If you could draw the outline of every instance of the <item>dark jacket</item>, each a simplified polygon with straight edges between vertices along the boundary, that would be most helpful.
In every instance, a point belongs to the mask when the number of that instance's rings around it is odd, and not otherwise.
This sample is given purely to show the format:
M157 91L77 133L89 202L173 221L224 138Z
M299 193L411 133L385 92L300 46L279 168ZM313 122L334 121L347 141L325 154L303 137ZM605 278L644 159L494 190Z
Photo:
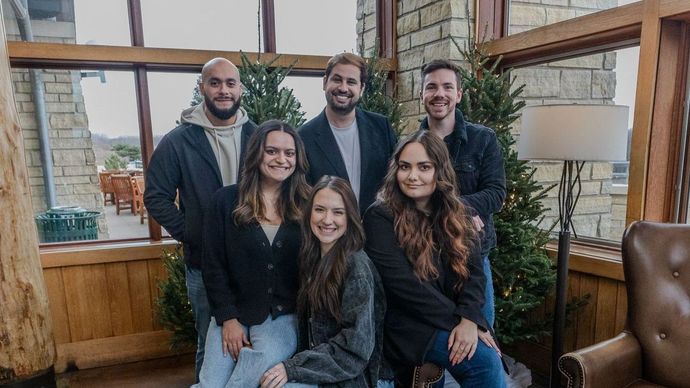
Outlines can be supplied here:
M309 384L317 384L321 387L357 388L376 387L382 360L383 324L385 309L385 297L381 280L372 263L364 252L360 251L348 257L347 272L341 289L341 303L342 319L340 325L330 314L320 313L311 313L308 320L300 319L300 337L299 352L284 362L289 380Z
M478 246L472 251L468 261L469 277L457 293L454 288L458 278L444 258L434 254L434 260L439 272L438 278L422 282L415 274L412 266L398 240L393 226L394 218L388 207L380 202L376 202L365 212L364 225L367 238L365 250L375 265L381 277L387 298L387 308L384 329L384 345L385 355L394 368L398 370L407 366L420 365L432 341L437 330L451 331L459 322L460 318L468 319L477 324L480 330L485 330L488 326L481 311L484 301L485 280Z
M360 212L363 213L374 200L386 173L389 160L394 150L397 140L388 118L379 114L362 110L356 108L356 118L358 129L360 148L361 166L360 192L358 197ZM345 165L339 148L328 121L324 110L316 117L299 128L299 133L304 143L310 168L307 177L309 183L313 185L324 175L333 175L349 180Z
M165 136L155 149L147 168L144 201L147 210L151 217L167 230L174 239L183 243L186 264L193 268L201 269L201 237L203 212L211 197L222 185L222 179L216 159L202 127L192 124L184 123L174 129ZM249 121L243 125L240 155L241 161L250 136L256 127L254 123ZM179 190L179 210L175 203Z
M482 257L487 256L490 250L496 246L496 236L493 219L493 214L500 210L506 196L506 190L505 173L503 157L494 131L484 126L465 121L461 112L456 110L454 131L444 139L448 147L449 152L457 177L461 200L477 212L484 224L482 243ZM428 129L428 120L426 117L421 124L421 128Z
M254 221L248 225L239 226L235 224L232 213L238 202L238 185L231 185L218 190L213 196L204 220L203 255L202 273L211 309L211 313L220 327L224 321L235 318L246 327L262 323L269 314L274 318L283 314L294 313L298 286L298 254L300 247L300 228L297 222L284 221L280 226L271 245L259 223Z

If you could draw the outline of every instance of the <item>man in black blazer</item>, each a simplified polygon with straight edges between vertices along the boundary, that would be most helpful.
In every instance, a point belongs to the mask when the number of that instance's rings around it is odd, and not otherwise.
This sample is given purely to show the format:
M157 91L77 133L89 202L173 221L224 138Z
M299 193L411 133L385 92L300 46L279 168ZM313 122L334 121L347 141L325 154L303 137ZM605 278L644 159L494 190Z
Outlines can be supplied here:
M388 163L397 141L393 130L387 117L356 108L367 82L367 69L365 61L360 57L351 53L340 53L330 59L326 68L323 84L327 105L319 115L303 125L298 131L304 142L310 167L307 178L312 185L323 175L332 175L341 177L349 181L357 197L361 214L373 203L387 169Z

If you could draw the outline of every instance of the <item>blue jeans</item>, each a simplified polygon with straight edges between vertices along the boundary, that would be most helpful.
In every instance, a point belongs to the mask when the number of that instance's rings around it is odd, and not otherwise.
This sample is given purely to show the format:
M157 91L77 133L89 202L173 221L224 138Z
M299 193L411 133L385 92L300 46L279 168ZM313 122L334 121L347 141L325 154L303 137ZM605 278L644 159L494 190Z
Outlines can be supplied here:
M436 364L447 370L461 386L470 388L474 387L491 388L505 388L504 371L501 361L496 351L485 345L482 341L478 341L475 353L471 359L466 359L454 366L451 366L449 361L448 340L450 333L446 331L438 331L432 347L426 354L424 358L424 362L431 362ZM444 386L443 378L441 381L434 385L435 388Z
M494 327L495 319L495 310L494 289L491 270L489 257L487 256L483 258L483 266L484 274L486 278L485 295L485 303L482 309L482 312L489 326Z
M482 309L482 313L490 326L493 328L495 321L495 307L494 290L489 257L487 256L483 258L483 270L486 278L485 295L485 303ZM445 384L444 388L456 388L460 386L454 380L447 370L445 373Z
M195 363L196 382L198 382L201 369L203 364L204 358L205 341L211 317L210 314L210 308L203 279L201 270L186 266L186 279L187 293L193 313L195 322L195 328L197 332L197 349Z
M213 317L208 329L205 353L205 360L201 371L199 384L192 386L200 388L216 388L220 387L233 388L258 387L261 377L265 371L293 355L297 346L297 319L295 313L281 316L274 319L269 315L263 323L247 327L243 326L252 345L241 349L236 363L229 354L224 355L222 349L222 326L217 325Z

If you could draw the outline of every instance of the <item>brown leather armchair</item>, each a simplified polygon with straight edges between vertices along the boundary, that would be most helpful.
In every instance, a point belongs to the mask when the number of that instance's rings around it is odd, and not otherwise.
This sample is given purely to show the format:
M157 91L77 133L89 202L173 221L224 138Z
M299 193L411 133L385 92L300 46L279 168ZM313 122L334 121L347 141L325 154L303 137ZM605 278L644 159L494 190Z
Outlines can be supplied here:
M616 388L621 387L690 387L690 225L664 224L643 221L634 223L627 229L623 239L622 254L628 300L626 329L615 338L563 355L559 361L559 368L568 378L568 387Z

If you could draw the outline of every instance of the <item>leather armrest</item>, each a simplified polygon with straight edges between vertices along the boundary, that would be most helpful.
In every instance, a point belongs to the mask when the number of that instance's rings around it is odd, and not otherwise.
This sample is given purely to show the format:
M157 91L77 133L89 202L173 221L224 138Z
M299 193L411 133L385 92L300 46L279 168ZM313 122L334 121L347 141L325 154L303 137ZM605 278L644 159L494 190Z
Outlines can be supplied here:
M559 369L568 379L568 388L581 387L602 387L611 388L624 387L635 380L641 377L642 372L641 349L638 341L634 335L624 331L616 337L570 353L565 354L559 358Z

